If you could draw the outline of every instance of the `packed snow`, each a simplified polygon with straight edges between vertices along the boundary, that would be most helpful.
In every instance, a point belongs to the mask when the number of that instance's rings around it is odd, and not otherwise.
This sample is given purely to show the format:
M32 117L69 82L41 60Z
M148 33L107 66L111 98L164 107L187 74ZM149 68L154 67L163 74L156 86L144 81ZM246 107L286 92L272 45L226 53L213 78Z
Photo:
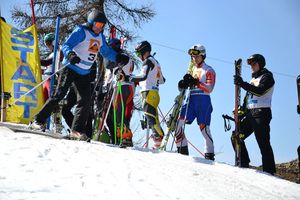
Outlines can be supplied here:
M178 200L211 200L225 199L232 200L246 200L253 199L274 200L278 199L291 200L300 199L300 185L251 169L242 169L223 163L210 161L197 157L185 156L168 152L157 152L140 148L131 148L123 149L96 142L89 143L85 142L54 139L43 136L24 133L15 133L4 127L0 127L0 200L27 200L31 199L46 200L89 200L100 199L107 200L111 199L146 200L160 199L165 200L171 199Z

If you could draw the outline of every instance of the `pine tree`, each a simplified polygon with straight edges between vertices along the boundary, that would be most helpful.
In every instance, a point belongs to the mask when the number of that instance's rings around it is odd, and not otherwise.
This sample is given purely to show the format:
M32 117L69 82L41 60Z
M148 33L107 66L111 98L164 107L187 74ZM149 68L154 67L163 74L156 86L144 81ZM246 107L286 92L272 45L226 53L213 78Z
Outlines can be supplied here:
M36 18L36 22L39 35L44 35L45 33L54 32L57 14L61 16L60 33L60 40L64 41L66 36L70 34L76 25L81 24L86 22L87 14L93 9L97 9L103 11L106 15L108 19L108 24L107 28L112 25L116 27L120 34L130 40L134 39L136 36L134 33L136 28L140 28L142 24L148 22L155 16L155 11L150 7L152 7L151 3L143 4L139 3L138 7L121 0L35 0L34 5ZM15 6L11 12L15 23L22 29L29 27L32 23L31 12L29 6L24 8L24 6L20 7Z

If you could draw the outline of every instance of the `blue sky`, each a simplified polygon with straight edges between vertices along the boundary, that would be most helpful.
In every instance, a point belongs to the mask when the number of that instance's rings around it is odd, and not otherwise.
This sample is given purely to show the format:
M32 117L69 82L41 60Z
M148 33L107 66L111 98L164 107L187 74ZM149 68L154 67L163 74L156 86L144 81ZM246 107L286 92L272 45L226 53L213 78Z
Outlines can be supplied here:
M215 144L216 160L221 162L234 163L234 153L231 146L230 139L231 133L224 132L222 114L230 114L234 106L234 87L232 78L234 73L233 60L240 58L244 60L243 64L242 75L245 80L249 81L251 77L251 71L245 60L254 53L259 53L265 56L268 69L273 72L276 83L272 104L273 118L271 122L271 142L277 163L288 161L296 158L296 150L300 142L300 118L296 112L297 99L296 78L300 73L300 69L298 60L300 53L300 2L296 0L227 0L219 1L189 0L184 2L179 0L165 1L153 0L153 6L157 13L151 22L143 25L141 29L136 31L141 40L146 40L150 41L156 54L156 58L160 63L167 81L160 89L161 100L160 107L165 114L172 107L174 98L178 94L177 83L185 73L190 59L186 52L192 45L200 43L206 47L207 51L206 63L215 69L217 76L215 88L211 96L214 109L212 116L211 129ZM192 125L186 125L187 138L203 152L203 138L195 121ZM253 134L245 141L253 165L261 165L261 155ZM16 5L18 1L12 0L1 6L1 12L8 22L12 22L9 11L12 5ZM190 147L191 154L196 156L200 155ZM135 43L128 45L128 50L133 50Z

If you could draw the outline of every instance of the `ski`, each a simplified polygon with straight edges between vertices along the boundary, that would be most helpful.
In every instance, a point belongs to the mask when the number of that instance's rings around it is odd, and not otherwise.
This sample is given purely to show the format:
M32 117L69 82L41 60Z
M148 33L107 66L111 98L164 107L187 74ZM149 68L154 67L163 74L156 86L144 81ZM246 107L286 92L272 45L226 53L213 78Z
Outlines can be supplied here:
M297 113L300 114L300 74L297 78L297 84L298 98Z
M0 126L3 127L5 127L13 131L14 132L21 132L33 134L40 135L57 139L67 139L67 136L64 136L58 133L56 133L49 131L36 130L28 128L28 125L22 124L14 124L10 123L0 122Z
M240 119L238 114L238 110L240 106L241 98L241 87L237 85L235 85L235 105L234 114L235 128L233 136L234 143L235 149L235 166L236 166L240 165L241 161L241 156L240 137ZM237 76L241 76L241 69L242 59L239 59L235 61L235 75Z
M172 107L172 112L169 116L169 118L167 122L166 123L167 127L166 134L159 149L165 151L166 149L167 144L171 133L175 131L177 122L180 112L183 101L184 100L185 90L182 90L178 96L177 95L174 101L174 105Z

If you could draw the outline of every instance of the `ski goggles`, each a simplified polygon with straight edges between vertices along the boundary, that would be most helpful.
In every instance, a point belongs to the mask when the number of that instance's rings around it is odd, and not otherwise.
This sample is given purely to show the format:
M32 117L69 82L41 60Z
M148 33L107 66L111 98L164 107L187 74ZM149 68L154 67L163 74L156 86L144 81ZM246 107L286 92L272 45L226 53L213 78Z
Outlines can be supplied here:
M105 25L104 23L98 22L94 22L93 25L95 28L100 30L101 28L102 30Z
M247 63L248 65L252 65L256 63L257 61L254 59L247 59Z
M142 56L141 55L141 52L137 51L135 51L135 55L138 57Z
M189 49L188 52L188 54L192 56L196 56L201 54L201 51L194 49Z

